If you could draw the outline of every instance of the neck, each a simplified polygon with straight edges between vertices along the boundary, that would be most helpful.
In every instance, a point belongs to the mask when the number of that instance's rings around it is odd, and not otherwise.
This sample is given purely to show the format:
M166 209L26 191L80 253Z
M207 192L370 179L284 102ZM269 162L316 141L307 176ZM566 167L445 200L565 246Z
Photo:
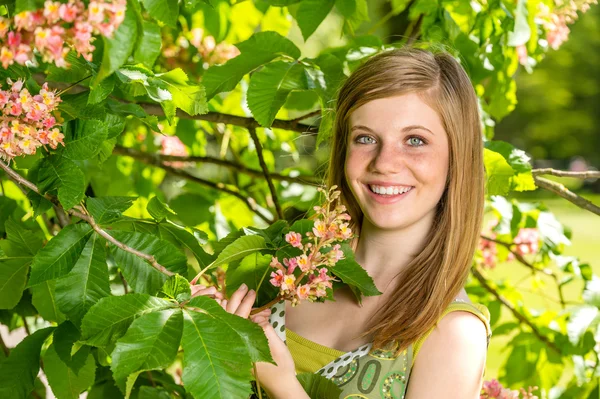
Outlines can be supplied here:
M422 219L418 222L404 228L396 230L382 229L372 224L365 217L361 227L360 236L355 254L355 259L368 273L373 279L378 288L383 292L396 276L405 269L412 260L422 251L426 244L430 230L433 224L433 215Z

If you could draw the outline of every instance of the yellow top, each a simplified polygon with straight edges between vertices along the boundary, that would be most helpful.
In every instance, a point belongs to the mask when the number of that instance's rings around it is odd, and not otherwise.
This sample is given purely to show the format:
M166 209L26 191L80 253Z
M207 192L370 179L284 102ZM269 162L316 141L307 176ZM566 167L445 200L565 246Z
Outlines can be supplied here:
M309 372L313 373L317 371L334 360L345 354L344 352L318 344L301 336L286 328L286 337L287 345L294 360L297 373ZM450 312L459 311L466 311L475 315L485 324L488 336L489 337L491 330L489 323L490 317L489 311L484 305L478 304L472 304L464 302L452 302L442 314L441 319ZM433 330L433 327L429 332L419 339L413 345L413 349L412 364L413 366L417 355L424 342Z

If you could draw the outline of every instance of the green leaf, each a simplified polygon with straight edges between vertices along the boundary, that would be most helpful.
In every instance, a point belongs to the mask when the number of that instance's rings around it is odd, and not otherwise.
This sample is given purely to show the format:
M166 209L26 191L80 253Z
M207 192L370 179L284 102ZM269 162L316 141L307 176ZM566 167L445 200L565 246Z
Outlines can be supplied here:
M102 142L107 139L108 133L107 126L101 121L92 119L90 120L76 120L73 129L70 129L71 135L67 139L65 149L63 153L65 157L74 160L84 160L94 157L100 151Z
M156 75L156 78L160 80L171 94L172 100L174 106L181 109L190 115L195 115L207 113L208 111L206 96L204 88L198 85L192 84L183 70L177 68L165 73Z
M76 373L72 370L61 360L56 351L54 343L47 349L43 358L44 364L44 370L48 380L48 383L57 399L77 399L82 392L87 390L94 382L95 378L96 364L91 353L89 353L83 367Z
M80 337L80 332L76 326L70 321L67 320L60 324L56 329L53 335L53 344L57 354L64 364L76 373L78 375L80 369L84 366L88 358L91 347L85 345L81 346L77 343Z
M284 104L290 92L294 90L304 90L308 89L308 81L303 66L295 62L291 63L282 61L275 61L266 65L260 70L252 74L247 95L247 100L248 106L256 120L264 127L270 127L278 111Z
M103 225L104 224L108 224L120 219L122 217L122 213L131 207L133 203L137 198L135 197L95 197L86 199L87 209L94 218L97 224Z
M14 200L5 196L0 196L0 233L4 233L4 227L5 223L13 213L18 207L17 202Z
M330 270L334 274L342 280L342 282L358 289L364 296L374 296L381 295L381 292L378 290L373 281L364 268L355 261L353 252L352 251L347 244L343 244L342 247L345 257L336 263Z
M115 80L114 76L110 76L95 87L91 88L88 99L88 104L98 104L104 100L113 92L115 84Z
M20 13L24 11L32 11L41 8L43 8L43 4L41 0L17 0L13 3L15 4L15 11L14 9L15 14ZM4 5L7 2L3 2Z
M79 166L70 159L56 155L52 155L43 159L39 164L38 183L38 187L41 193L45 193L56 190L58 191L58 199L65 209L68 210L79 203L84 198L85 186L85 177Z
M290 228L290 231L296 232L301 234L302 238L306 238L306 233L308 232L312 232L312 230L314 226L314 221L309 219L302 219L295 222L294 222Z
M488 195L505 195L509 192L511 179L515 173L513 169L501 154L486 148L484 151L484 161L487 181L486 186Z
M187 279L177 274L168 278L159 293L159 297L164 297L182 302L190 299L191 295L191 289L190 284Z
M179 249L169 242L152 235L142 233L119 231L109 231L110 234L119 241L146 254L153 255L158 263L167 269L174 273L184 274L187 270L187 258ZM140 257L115 246L111 246L111 250L117 264L121 270L126 280L135 291L150 294L155 294L162 286L168 277L156 269Z
M49 280L31 287L32 295L32 303L39 313L45 320L60 323L65 320L65 316L58 308L55 296L55 281Z
M300 4L296 14L296 20L304 38L305 42L315 31L332 9L335 3L335 0L303 0Z
M56 300L59 309L69 317L76 325L80 324L83 317L88 310L102 298L110 295L110 291L108 270L106 262L106 257L105 240L96 234L93 234L86 243L81 255L70 272L63 278L56 280Z
M89 104L89 98L90 92L85 91L77 94L64 94L62 97L62 101L59 105L59 111L64 115L66 120L81 119L104 119L106 114L104 107L100 104ZM69 125L65 125L65 127L69 127Z
M249 236L243 236L237 239L223 250L212 264L212 268L216 268L218 266L229 263L242 258L252 253L257 252L263 249L267 249L264 237L257 235L253 235Z
M206 98L210 99L219 93L233 90L243 76L265 63L269 62L280 55L284 54L296 59L300 58L300 50L288 39L275 32L269 31L265 32L257 32L247 40L236 45L240 51L241 54L222 65L215 65L211 67L205 72L202 82L206 89Z
M161 238L166 240L178 246L178 247L187 248L194 256L198 262L201 268L205 267L215 259L215 256L207 254L200 244L198 239L191 233L184 229L169 223L162 223L158 225L158 232Z
M155 196L150 199L148 203L147 208L148 213L153 217L156 221L161 222L169 216L175 216L176 214L169 206L161 201Z
M134 293L121 296L110 296L99 300L86 314L82 321L82 341L88 345L102 347L107 346L114 342L124 334L134 319L148 313L155 312L175 307L177 305L167 300L150 296L145 294Z
M21 298L26 285L28 271L34 255L42 247L42 239L30 231L25 229L19 224L12 219L8 219L5 224L5 229L7 236L7 240L0 240L0 309L11 309L17 305Z
M58 67L51 63L47 66L48 70L47 81L57 82L72 83L78 82L87 77L90 77L93 73L93 64L87 61L82 57L77 56L76 52L73 50L66 55L65 59L69 64L69 68L64 68Z
M257 294L256 304L259 306L267 303L278 295L278 289L269 282L270 278L270 273L274 270L270 267L271 255L263 255L258 253L254 253L246 257L236 266L233 264L229 265L226 272L226 285L228 297L232 295L243 282L251 289L255 290Z
M34 212L33 217L36 218L46 212L52 208L52 203L48 200L42 196L33 191L29 191L27 194L27 197L30 201ZM1 224L1 218L0 221Z
M225 399L237 397L247 397L251 391L249 381L253 379L251 372L252 362L259 358L263 361L270 361L267 340L259 326L247 320L228 313L224 310L212 299L205 297L194 297L187 306L200 310L198 312L187 308L184 312L184 328L182 342L184 353L184 359L183 380L186 388L193 396L205 399ZM256 347L249 352L248 345Z
M125 127L125 121L122 116L110 113L107 113L104 120L105 125L107 126L108 132L107 138L110 139L118 137L123 131Z
M44 342L54 329L54 327L48 327L43 329L38 330L31 335L24 338L16 347L12 349L9 357L0 363L0 398L23 399L29 398L29 394L33 389L35 380L40 368L40 354L41 348Z
M127 7L125 18L114 34L112 38L102 37L104 44L103 56L99 71L91 83L92 88L96 86L115 71L126 62L129 56L132 52L136 41L137 33L137 25L135 13L130 7ZM155 0L157 3L162 1Z
M138 398L151 399L171 399L172 397L166 389L161 387L141 386L139 392Z
M64 276L71 270L79 258L92 232L91 226L86 223L69 225L64 228L54 237L49 241L47 245L38 252L34 258L31 268L31 273L29 282L29 286L33 286L42 282Z
M172 28L177 28L177 20L179 13L179 6L177 0L143 0L144 6L152 18L163 23L168 26Z
M307 394L312 399L328 399L339 398L343 390L330 380L318 374L312 373L301 373L296 376Z
M180 343L183 330L183 317L180 309L168 309L145 314L134 320L124 336L117 341L115 349L112 353L112 369L115 379L120 387L125 391L125 381L129 375L137 371L153 370L166 367L174 361Z
M162 45L162 40L160 28L157 24L149 21L142 21L142 31L133 55L135 63L141 63L148 67L152 67L160 54Z

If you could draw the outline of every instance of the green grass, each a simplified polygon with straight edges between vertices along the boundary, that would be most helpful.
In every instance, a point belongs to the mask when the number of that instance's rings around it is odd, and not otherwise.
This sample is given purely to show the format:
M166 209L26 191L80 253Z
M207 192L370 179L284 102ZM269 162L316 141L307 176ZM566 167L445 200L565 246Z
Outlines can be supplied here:
M577 256L581 262L589 263L596 274L600 275L600 217L582 209L559 197L548 198L530 197L525 201L542 201L555 215L561 223L572 231L572 245L566 248L564 255ZM561 307L557 301L558 297L556 286L551 278L532 279L530 271L515 261L497 265L495 269L487 272L486 276L494 280L506 279L515 284L522 295L525 306L539 310L548 309L560 311ZM502 367L510 353L509 349L510 336L492 336L488 353L487 366L485 380L502 376ZM571 301L580 302L583 284L579 281L568 284L564 288L565 301ZM498 325L508 321L516 321L507 309L503 308ZM585 195L585 197L596 204L600 204L600 195Z

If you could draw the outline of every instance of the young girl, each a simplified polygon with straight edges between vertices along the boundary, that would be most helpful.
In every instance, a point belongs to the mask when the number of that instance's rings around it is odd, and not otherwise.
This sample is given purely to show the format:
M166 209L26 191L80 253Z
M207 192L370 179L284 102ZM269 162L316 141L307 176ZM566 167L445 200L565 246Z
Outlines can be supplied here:
M483 306L471 304L463 288L469 272L480 229L484 199L483 145L476 95L466 73L455 59L447 54L414 49L400 49L381 53L369 59L348 78L338 96L328 181L329 186L336 185L341 189L341 198L352 218L352 228L359 236L353 243L356 259L373 278L382 295L364 298L360 306L348 288L335 291L335 300L322 303L305 303L293 308L283 302L252 317L265 330L276 365L260 363L256 366L258 379L271 398L308 398L295 376L299 372L316 372L332 380L343 390L341 398L395 398L418 399L441 398L472 399L479 398L490 331L488 310ZM255 293L242 286L223 306L230 312L248 318L255 298Z

